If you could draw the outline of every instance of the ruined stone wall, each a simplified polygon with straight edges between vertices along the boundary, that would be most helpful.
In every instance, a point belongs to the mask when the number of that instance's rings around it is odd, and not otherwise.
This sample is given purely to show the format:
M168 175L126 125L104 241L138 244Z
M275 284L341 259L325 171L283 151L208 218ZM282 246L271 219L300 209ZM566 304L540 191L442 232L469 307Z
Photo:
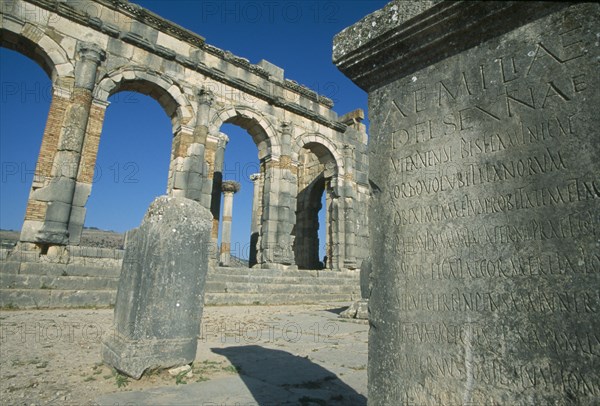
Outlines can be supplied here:
M52 78L54 93L21 238L33 248L78 243L85 218L85 206L92 189L93 171L105 112L111 95L124 90L136 91L155 98L172 121L173 146L168 185L170 194L195 199L210 208L213 190L219 189L213 178L223 149L219 145L221 124L231 123L246 129L256 144L263 171L261 222L257 260L262 267L272 264L293 265L294 257L292 250L298 183L298 154L311 137L335 158L337 175L331 184L334 196L344 196L336 205L336 216L346 219L334 228L339 266L357 267L362 254L344 234L356 228L355 222L365 217L368 192L366 160L366 133L364 127L336 116L330 100L284 77L284 70L265 61L255 64L205 43L203 38L129 2L103 0L66 2L54 0L15 0L2 5L0 17L1 44L23 52L41 65Z

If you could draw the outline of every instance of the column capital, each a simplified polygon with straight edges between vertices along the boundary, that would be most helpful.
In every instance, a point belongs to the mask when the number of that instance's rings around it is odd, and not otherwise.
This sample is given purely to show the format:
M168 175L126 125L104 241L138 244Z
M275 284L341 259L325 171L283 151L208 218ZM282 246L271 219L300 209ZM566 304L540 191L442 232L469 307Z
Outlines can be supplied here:
M223 148L227 145L230 140L228 136L224 133L220 132L217 137L218 141L218 146Z
M75 67L75 87L84 89L91 91L94 89L97 73L98 66L105 56L105 52L99 47L97 45L85 42L79 42L77 48L77 52L80 58Z
M223 193L230 193L234 194L238 192L241 188L241 184L235 181L223 181L222 184L222 189Z
M53 88L53 95L59 97L66 99L70 99L72 96L72 88L55 86Z
M92 104L105 110L107 109L111 102L103 100L95 98L92 100Z
M77 47L77 51L79 56L82 60L93 62L97 65L105 59L106 55L105 51L97 45L93 43L87 42L80 42Z
M249 177L250 180L255 183L261 179L261 174L259 173L254 173L256 174L251 174Z
M192 127L180 124L173 129L173 134L175 134L175 135L180 133L193 134L194 132L194 128Z
M351 144L344 144L342 148L344 153L347 154L353 154L356 149L356 146Z
M293 123L290 121L282 121L280 125L280 130L282 133L283 134L287 134L291 135L293 131Z
M203 87L199 90L198 95L198 100L200 104L211 106L214 104L214 98L215 100L214 92Z

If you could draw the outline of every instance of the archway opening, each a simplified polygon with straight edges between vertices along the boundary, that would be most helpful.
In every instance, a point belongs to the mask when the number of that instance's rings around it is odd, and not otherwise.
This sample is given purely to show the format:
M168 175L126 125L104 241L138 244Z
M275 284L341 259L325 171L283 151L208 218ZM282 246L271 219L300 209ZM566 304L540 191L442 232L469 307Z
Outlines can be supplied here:
M220 179L224 181L234 181L240 184L240 190L234 196L231 226L230 254L231 258L230 266L247 267L256 264L256 245L258 241L258 233L257 228L260 220L253 211L260 209L255 206L255 184L252 180L252 175L260 173L260 164L258 155L257 138L250 133L249 137L250 122L241 120L234 117L221 126L221 132L227 135L229 140L225 149L224 159L221 173L215 172L215 180ZM224 201L220 201L220 224L223 225ZM219 232L219 246L222 245L223 232Z
M294 246L295 261L300 269L332 269L332 260L331 197L331 181L334 174L335 162L333 157L325 147L319 144L311 143L302 148L299 154L298 189Z
M6 32L2 32L0 52L0 193L0 229L12 231L1 233L0 238L8 246L12 246L18 239L25 215L29 195L34 177L52 97L51 67L40 52L34 52L36 46L25 39L8 41Z
M163 106L156 101L160 96L146 90L142 92L140 87L131 84L121 87L110 96L99 145L98 156L95 167L92 192L87 205L86 227L122 233L139 226L150 203L158 196L166 193L172 144L172 124Z

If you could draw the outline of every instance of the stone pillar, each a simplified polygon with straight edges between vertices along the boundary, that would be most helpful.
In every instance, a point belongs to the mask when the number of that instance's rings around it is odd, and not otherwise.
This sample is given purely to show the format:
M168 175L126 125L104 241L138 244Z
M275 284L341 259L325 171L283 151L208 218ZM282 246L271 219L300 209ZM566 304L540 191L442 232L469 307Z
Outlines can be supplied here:
M22 241L46 245L66 245L69 241L69 228L75 198L89 194L88 187L81 183L78 191L77 182L84 143L92 106L92 92L96 82L97 69L105 54L97 45L90 43L79 43L77 51L80 59L76 62L74 87L68 101L55 91L45 134L53 138L60 127L58 139L47 139L42 144L42 153L46 153L45 148L56 146L56 152L53 157L49 178L41 188L35 181L31 193L22 234ZM81 212L74 216L81 217Z
M324 261L324 265L325 269L332 269L332 251L333 242L332 233L331 214L332 194L330 191L331 186L331 181L327 180L325 186L325 207L323 208L325 211L325 235L326 235L324 243L325 245L325 252L326 260Z
M263 214L261 241L262 267L266 268L295 265L293 246L294 239L292 232L295 222L297 187L297 182L296 178L297 166L293 164L289 156L283 156L278 159L270 155L262 160L261 165L264 171Z
M204 146L204 168L205 170L203 178L204 180L201 197L201 204L205 207L210 208L212 195L212 178L214 171L214 157L211 152L215 150L209 148L213 143L214 137L209 137L209 125L211 110L214 104L214 96L213 92L205 89L201 89L198 94L198 109L196 119L196 125L194 129L194 141Z
M211 236L215 249L215 258L219 257L217 248L218 246L219 219L220 219L221 201L225 149L229 139L224 133L220 133L216 136L208 135L207 142L206 157L209 168L208 178L211 185L211 198L210 209L213 216L213 223Z
M105 115L109 103L98 100L94 100L91 107L85 138L79 169L68 229L69 233L69 245L80 245L81 236L84 226L86 211L86 205L91 192L95 174L95 168L100 139Z
M355 146L346 144L343 149L346 172L343 180L344 186L344 210L343 214L344 224L343 247L343 268L353 269L357 269L356 252L356 232L357 214L354 208L355 204L356 188L353 176L353 169L355 166Z
M204 142L200 138L197 131L187 126L179 126L174 133L172 152L172 157L168 187L168 192L171 196L188 198L205 205L207 200L204 192L208 169L208 166L205 161L205 147Z
M233 198L234 194L240 190L240 183L233 181L224 181L222 184L222 191L224 196L223 207L222 228L222 232L220 256L220 262L222 266L230 266L231 250L231 226L232 220Z
M290 123L285 122L280 125L281 147L284 154L278 157L271 155L267 156L261 160L261 171L264 175L263 210L262 233L260 241L262 258L262 267L266 268L286 266L295 266L293 246L295 241L292 233L296 220L296 202L298 187L297 181L298 163L291 159L291 141L293 129Z
M336 194L332 187L329 196L331 196L328 213L329 223L328 221L330 235L331 239L330 240L328 258L328 268L333 269L340 269L343 265L343 261L340 261L340 257L343 252L343 245L344 227L345 223L343 220L343 207L339 207L343 204L343 198Z
M600 91L598 31L600 24L600 5L595 3L507 2L415 2L395 1L339 34L334 41L334 61L342 71L369 94L371 133L369 144L369 182L373 191L369 212L372 268L370 277L368 395L369 405L452 405L597 404L600 393L600 245L600 114Z
M37 241L36 237L39 230L43 227L45 220L49 202L51 197L48 192L53 180L53 163L58 147L61 130L68 108L71 103L71 90L60 88L55 86L54 88L46 125L43 136L41 146L26 210L24 222L23 226L21 230L20 241L26 243L33 243Z
M258 243L261 225L262 213L261 199L262 191L262 177L260 173L250 175L250 179L253 183L253 200L252 211L251 230L249 254L249 266L252 267L258 263L257 255L258 251Z

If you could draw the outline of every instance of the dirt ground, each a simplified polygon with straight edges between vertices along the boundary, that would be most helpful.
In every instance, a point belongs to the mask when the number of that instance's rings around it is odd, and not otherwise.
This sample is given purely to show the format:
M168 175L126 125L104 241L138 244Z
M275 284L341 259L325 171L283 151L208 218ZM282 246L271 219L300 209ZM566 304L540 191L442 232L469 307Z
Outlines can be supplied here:
M100 395L122 391L133 391L205 381L238 373L235 367L224 356L208 351L206 340L200 339L197 360L192 366L193 377L172 377L166 370L146 374L138 381L125 377L102 363L100 356L101 340L112 332L113 311L109 309L81 309L77 310L0 310L0 405L92 405ZM299 313L323 310L323 306L254 306L206 307L202 323L214 333L210 338L213 342L224 341L235 336L235 326L246 326L272 323L281 314L290 318Z

